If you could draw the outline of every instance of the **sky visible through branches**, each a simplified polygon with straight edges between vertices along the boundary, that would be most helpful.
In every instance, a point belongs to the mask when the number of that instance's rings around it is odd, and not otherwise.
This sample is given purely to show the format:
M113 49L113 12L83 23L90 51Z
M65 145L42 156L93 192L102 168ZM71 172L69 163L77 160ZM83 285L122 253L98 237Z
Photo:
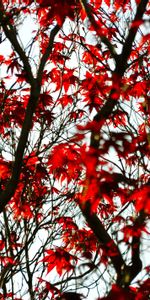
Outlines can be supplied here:
M80 298L80 293L88 299L105 300L121 299L140 300L148 300L150 285L149 277L150 269L148 254L150 250L149 239L149 223L150 207L149 203L150 187L149 151L150 147L150 109L149 105L150 95L149 87L150 77L150 39L149 22L150 10L149 1L143 0L130 1L66 0L57 1L51 0L24 1L6 0L0 2L0 30L1 34L0 53L0 107L1 111L0 124L0 241L0 298L10 300L61 299L70 300L73 296L68 292L77 293L76 297Z

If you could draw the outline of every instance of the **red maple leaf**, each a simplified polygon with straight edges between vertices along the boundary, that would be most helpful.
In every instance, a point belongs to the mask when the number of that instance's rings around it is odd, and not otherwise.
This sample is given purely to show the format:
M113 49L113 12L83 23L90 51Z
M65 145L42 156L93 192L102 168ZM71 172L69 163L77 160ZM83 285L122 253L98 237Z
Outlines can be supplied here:
M48 273L54 269L56 266L56 270L59 275L60 277L64 271L68 271L67 272L71 271L74 267L71 262L73 262L77 261L77 258L69 253L65 250L63 248L59 248L59 247L54 250L47 250L45 251L48 255L45 256L42 261L47 263L47 271Z

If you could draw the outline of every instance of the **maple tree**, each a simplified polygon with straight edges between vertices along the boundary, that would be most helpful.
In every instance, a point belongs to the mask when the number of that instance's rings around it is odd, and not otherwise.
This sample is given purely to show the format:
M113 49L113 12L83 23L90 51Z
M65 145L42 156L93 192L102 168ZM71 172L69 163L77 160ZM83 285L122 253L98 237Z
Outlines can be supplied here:
M88 297L98 299L144 300L149 299L150 281L150 267L146 259L146 254L149 250L150 182L149 160L150 156L150 109L149 105L150 97L149 85L150 81L150 38L149 29L150 6L147 0L124 1L78 0L36 0L5 0L0 2L0 107L1 111L0 122L0 217L0 299L79 299Z

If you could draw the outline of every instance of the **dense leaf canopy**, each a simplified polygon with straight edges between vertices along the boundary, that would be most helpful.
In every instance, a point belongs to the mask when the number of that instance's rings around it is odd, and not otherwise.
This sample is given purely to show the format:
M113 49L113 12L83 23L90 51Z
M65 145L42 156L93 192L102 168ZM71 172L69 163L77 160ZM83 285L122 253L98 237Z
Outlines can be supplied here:
M0 1L0 181L0 299L29 300L59 299L63 300L84 299L111 300L116 299L145 300L149 299L150 283L150 266L147 258L150 247L149 241L150 191L150 76L150 4L148 0L56 0L6 0Z

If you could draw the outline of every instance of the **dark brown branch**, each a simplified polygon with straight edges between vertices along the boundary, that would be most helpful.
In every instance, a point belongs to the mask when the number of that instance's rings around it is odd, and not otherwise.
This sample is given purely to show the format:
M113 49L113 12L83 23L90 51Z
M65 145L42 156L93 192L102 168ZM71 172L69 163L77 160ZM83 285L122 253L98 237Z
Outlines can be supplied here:
M6 186L6 189L0 193L0 212L2 212L5 206L9 201L14 194L17 187L18 182L21 170L22 162L25 148L27 143L29 132L32 126L32 118L36 107L40 92L40 88L36 83L36 79L33 87L33 84L31 88L31 93L30 97L26 111L24 122L23 122L21 134L19 140L18 146L16 151L14 164L13 166L12 175L10 180Z
M134 19L132 23L127 37L125 41L121 55L116 55L115 51L114 53L114 48L110 41L108 40L106 36L100 35L100 29L92 13L91 9L86 0L80 0L81 5L83 6L86 12L87 16L93 27L104 44L106 45L115 61L116 61L116 67L115 72L121 76L123 76L124 73L127 67L127 61L130 55L132 48L133 43L138 30L138 26L134 26L134 22L142 20L147 5L149 1L147 0L141 0L137 8L137 11Z
M110 116L114 108L117 104L117 99L113 97L115 93L119 93L118 92L119 86L121 79L122 78L127 67L127 61L131 52L133 43L137 32L138 31L138 27L133 27L131 26L129 33L125 41L121 55L117 56L116 61L116 66L112 80L115 84L117 81L117 87L112 89L108 98L103 106L95 116L93 121L99 122L103 120L107 120ZM137 20L141 20L146 9L147 4L149 0L141 0L140 4L138 6L137 11L135 17L133 21L133 25ZM84 7L88 17L91 22L96 30L98 29L97 24L91 12L91 10L86 1L87 0L82 0L81 2ZM91 146L95 148L99 148L99 141L100 137L93 132L91 138ZM118 98L119 98L119 94L118 94Z
M115 53L113 45L111 43L107 37L101 34L100 35L100 30L98 29L100 29L93 15L90 7L86 0L80 0L80 2L84 9L87 15L87 16L91 23L94 29L97 33L99 37L100 37L102 42L106 45L110 52L112 57L114 58L116 57L116 53Z
M27 107L25 116L18 145L15 156L15 159L13 167L11 179L6 186L6 189L0 193L0 212L2 212L4 208L14 194L17 187L21 170L23 158L25 148L27 144L28 137L30 130L32 127L32 120L38 101L41 89L41 83L42 73L45 66L47 60L52 50L54 39L60 27L57 24L52 30L50 36L49 43L47 48L41 59L40 67L39 68L37 78L33 77L32 73L28 59L25 54L18 42L14 30L9 28L7 24L4 24L4 18L2 15L2 11L0 11L0 16L2 19L1 23L7 36L7 37L13 46L15 51L19 54L19 56L22 61L27 74L29 76L30 80L31 89L29 101Z
M55 25L55 26L51 31L48 45L46 50L41 59L38 71L37 76L38 83L41 83L43 70L51 52L52 51L54 39L60 29L60 26L59 25Z
M80 207L85 218L88 224L93 231L99 242L104 248L106 252L106 254L111 260L118 275L119 274L120 274L122 269L125 267L125 264L119 249L107 231L104 227L97 215L92 213L91 210L90 204L88 201L85 206L85 207L80 206ZM112 251L112 257L111 254L110 254Z
M126 279L128 278L128 284L132 281L134 277L138 274L141 269L141 261L139 255L139 239L133 238L133 242L132 251L136 245L136 256L132 256L132 266L126 266L118 247L108 233L99 219L97 215L92 213L90 207L90 203L87 202L85 207L80 206L83 214L88 223L88 224L95 234L99 242L102 243L106 250L106 252L111 244L112 251L114 251L115 255L110 257L114 267L117 273L117 284L124 286L126 283ZM129 33L125 41L121 55L115 57L116 62L116 66L112 80L112 83L115 83L114 88L113 86L108 98L103 106L98 113L94 116L94 121L99 122L104 122L109 118L112 113L114 108L117 104L116 96L114 99L114 94L118 95L119 99L119 89L121 80L127 67L127 61L130 55L137 31L138 27L130 27ZM89 19L98 34L98 27L96 22L92 14L89 6L85 0L80 1L86 12ZM148 1L149 0L142 0L138 6L137 11L135 17L133 21L141 20L145 11ZM90 146L96 150L99 148L100 134L93 130L91 134ZM137 269L135 268L137 263ZM117 81L117 87L116 85Z
M125 41L121 55L118 56L116 60L116 67L115 72L120 75L118 76L123 76L125 71L128 66L127 65L127 61L131 53L133 43L139 27L134 25L135 22L138 21L142 20L144 14L146 9L146 7L149 1L147 0L141 0L137 8L137 11L134 19L132 23L127 37Z
M135 278L142 269L142 262L140 258L140 241L141 235L137 236L135 235L132 240L131 251L132 249L132 264L129 268L130 278L130 282ZM145 214L142 210L137 218L134 223L134 230L136 230L141 229L141 225L142 227L145 221Z
M21 61L22 61L24 69L26 73L29 83L32 85L34 81L34 78L32 72L31 67L29 63L28 59L25 53L21 47L17 39L16 31L12 24L9 21L5 15L5 14L2 3L0 0L0 23L3 29L6 36L10 42L14 49L17 53L19 56Z

